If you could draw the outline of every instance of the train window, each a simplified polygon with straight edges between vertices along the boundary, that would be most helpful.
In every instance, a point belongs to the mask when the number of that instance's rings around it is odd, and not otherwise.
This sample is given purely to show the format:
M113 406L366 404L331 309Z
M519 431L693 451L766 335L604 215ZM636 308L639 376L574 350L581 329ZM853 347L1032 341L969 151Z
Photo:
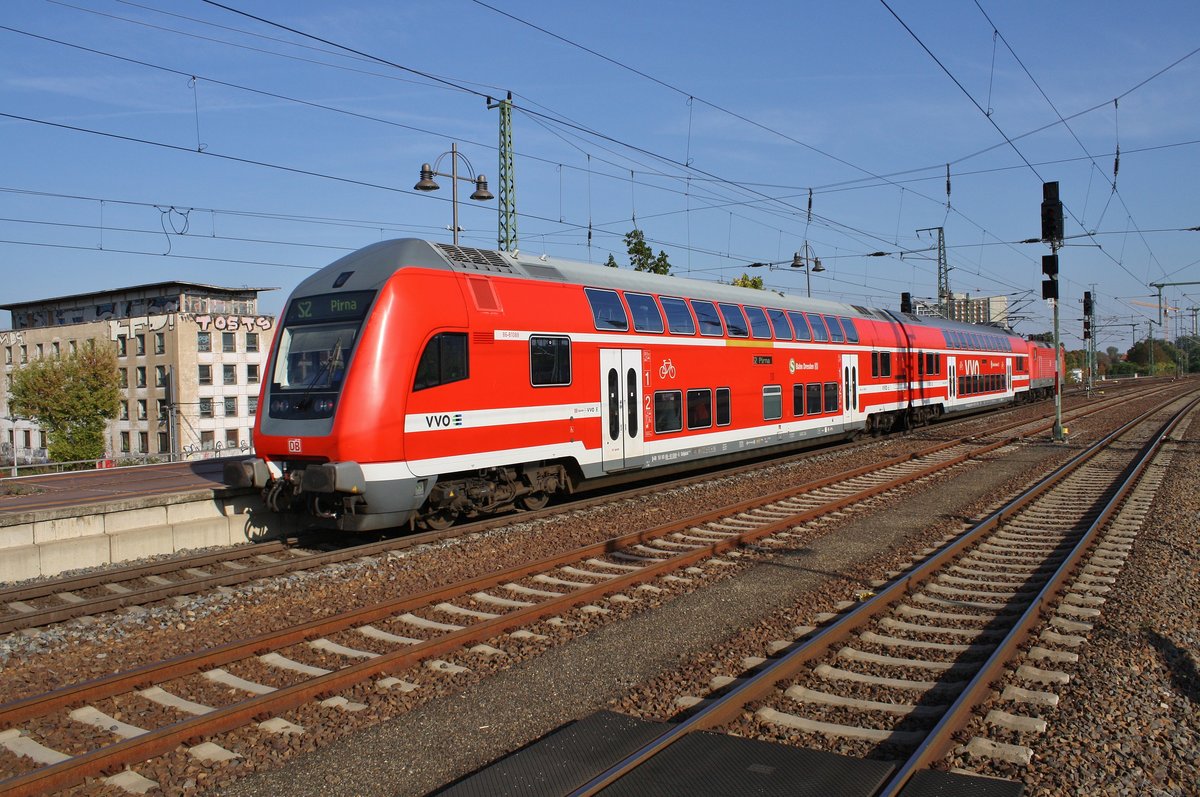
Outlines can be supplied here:
M818 383L814 383L806 385L806 394L807 414L812 415L822 414L822 386Z
M731 424L731 411L730 388L718 388L716 391L716 421L718 426L727 426Z
M793 415L798 417L805 415L804 398L804 384L795 384L793 387L793 407L792 411Z
M660 301L666 314L668 329L673 334L694 335L696 331L696 324L683 299L668 297L660 297Z
M618 369L610 368L607 373L607 379L609 434L609 439L614 441L620 438L620 383Z
M712 302L691 300L691 305L699 325L701 335L710 336L722 336L723 328L715 307Z
M639 427L639 415L641 410L638 395L639 375L636 368L628 368L626 372L626 387L627 433L630 438L636 438Z
M413 387L416 391L467 379L469 373L467 335L463 333L447 333L438 333L427 343L419 361Z
M654 427L656 433L679 432L682 428L681 391L658 391L654 393Z
M619 297L615 291L590 288L585 288L584 291L592 310L595 328L601 331L613 330L618 331L625 331L629 329L628 319Z
M686 409L687 415L687 429L697 429L708 428L712 426L712 391L707 389L694 389L687 391L687 405Z
M860 339L854 322L848 318L841 318L840 320L845 332L846 341L850 343L859 343Z
M662 333L664 329L663 321L657 305L653 297L645 294L626 293L625 297L631 311L635 332Z
M746 315L749 320L753 338L768 339L772 338L772 331L771 326L767 320L766 314L762 308L757 307L745 306L744 308Z
M811 340L811 333L809 325L805 317L802 313L792 311L788 311L787 315L795 331L796 340L801 341L807 341Z
M788 341L793 340L793 334L784 311L776 309L767 309L766 312L768 317L776 339Z
M813 340L817 342L829 342L829 334L823 318L818 314L806 314L813 332Z
M891 352L879 352L879 376L886 378L892 376Z
M718 305L725 323L729 337L748 337L749 331L745 317L740 307L733 304L722 303Z
M871 355L871 373L872 377L878 377L879 373L879 353L873 351Z
M833 316L822 316L828 327L832 342L840 343L845 341L844 333L837 317Z
M566 337L530 336L529 343L530 367L530 380L532 386L561 386L570 385L572 380L571 363L571 340Z
M918 369L918 377L920 378L924 376L925 372L925 366L926 358L923 352L919 352L916 354L916 358Z
M838 385L836 382L824 383L824 411L828 413L831 412L837 412L839 408L838 391Z
M780 385L768 385L763 387L762 395L763 397L763 416L764 420L776 420L782 418L782 390Z
M352 351L360 322L357 318L350 324L318 324L308 325L293 323L285 327L280 337L272 379L274 389L339 389Z

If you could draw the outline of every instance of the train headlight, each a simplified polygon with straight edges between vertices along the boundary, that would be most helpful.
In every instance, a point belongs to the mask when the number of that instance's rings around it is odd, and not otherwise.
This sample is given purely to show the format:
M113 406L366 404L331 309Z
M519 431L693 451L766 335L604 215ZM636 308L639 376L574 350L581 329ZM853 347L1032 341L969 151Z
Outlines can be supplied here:
M271 400L270 409L273 414L283 414L288 412L291 408L291 403L288 399L282 398L276 398Z
M319 398L314 401L314 409L317 414L332 414L335 404L334 398Z

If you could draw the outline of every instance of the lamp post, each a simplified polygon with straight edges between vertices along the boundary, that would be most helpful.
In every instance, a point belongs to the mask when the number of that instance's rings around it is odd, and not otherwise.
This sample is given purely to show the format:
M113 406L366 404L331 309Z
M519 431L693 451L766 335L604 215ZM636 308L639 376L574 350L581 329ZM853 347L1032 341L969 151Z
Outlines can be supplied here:
M459 243L458 206L458 191L457 184L459 180L475 183L476 188L469 198L476 201L492 200L494 196L488 189L486 177L482 174L475 176L469 159L457 151L456 143L452 143L450 151L440 154L432 167L428 162L422 165L420 171L420 178L413 189L420 191L436 191L441 187L433 180L435 176L452 178L452 202L453 242L456 247ZM451 156L451 170L449 174L436 171L442 160L447 155ZM460 177L458 173L458 158L463 160L471 177Z
M823 272L825 269L822 265L819 258L812 256L812 250L806 239L801 252L795 252L791 266L793 268L804 268L806 276L806 292L808 297L811 298L811 273L816 272L816 273Z

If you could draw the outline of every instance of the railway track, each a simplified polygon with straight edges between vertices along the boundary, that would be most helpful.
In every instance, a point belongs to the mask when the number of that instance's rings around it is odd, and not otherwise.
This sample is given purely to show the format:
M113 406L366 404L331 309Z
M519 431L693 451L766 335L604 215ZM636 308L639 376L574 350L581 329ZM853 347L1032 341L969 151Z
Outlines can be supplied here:
M1057 667L1074 660L1079 645L1129 549L1131 522L1120 512L1143 516L1150 499L1139 499L1123 511L1122 506L1172 430L1200 401L1192 398L1146 414L1104 438L911 569L880 585L877 593L820 628L801 628L794 643L773 659L760 659L752 671L713 680L711 695L679 700L691 712L569 794L580 797L612 787L612 794L638 793L697 753L697 731L712 730L887 762L877 790L862 793L898 796L911 782L944 794L968 789L968 782L929 772L949 754L1029 762L1030 749L977 734L961 745L955 737L973 721L974 709L990 695L992 683L1009 667L1013 677L998 701L1006 705L973 722L1001 732L1036 734L1046 724L1037 716L1040 706L1054 705L1053 686L1067 681ZM712 775L701 766L691 773L697 786Z
M238 755L203 739L240 728L261 735L303 733L303 727L279 716L317 701L325 711L355 711L376 693L411 690L415 685L398 676L417 668L451 674L461 666L445 659L466 650L485 657L498 654L499 646L535 642L572 609L599 616L648 595L679 589L733 563L738 548L765 541L822 515L841 510L1026 438L1045 424L1024 423L999 440L943 443L871 468L864 468L677 522L638 531L515 568L300 625L0 705L0 745L16 758L15 775L0 783L0 792L32 795L104 774L119 778L136 777L113 772L185 745L195 757Z
M502 516L438 531L425 532L350 546L339 545L333 550L318 550L313 546L332 541L331 537L277 541L111 568L82 575L38 581L0 590L0 634L52 624L74 618L172 599L286 574L408 549L449 538L487 531L509 525L516 517L525 522L608 502L624 500L700 482L726 473L743 472L748 467L744 464L715 473L711 471L668 482L636 487L618 493L574 500L567 504L512 516ZM1104 411L1128 399L1118 396L1071 411L1064 417L1071 421ZM1027 421L1014 421L994 429L994 434L1023 429L1024 438L1045 430L1045 424L1034 427ZM805 452L780 460L773 460L750 467L771 467L812 457L814 452ZM826 454L860 444L849 443L816 452ZM1160 388L1148 395L1154 395L1169 388Z

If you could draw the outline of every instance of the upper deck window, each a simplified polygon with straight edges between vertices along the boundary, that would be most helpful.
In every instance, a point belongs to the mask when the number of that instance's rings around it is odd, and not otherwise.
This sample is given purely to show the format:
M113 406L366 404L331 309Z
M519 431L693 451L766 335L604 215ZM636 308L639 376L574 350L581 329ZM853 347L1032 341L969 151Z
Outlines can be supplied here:
M772 338L772 330L765 313L763 309L758 307L747 306L743 308L749 321L753 338L768 339Z
M860 339L854 322L849 318L841 318L840 320L845 332L846 341L850 343L858 343Z
M839 343L844 342L845 338L838 318L834 316L823 317L827 324L832 342Z
M595 328L600 331L627 331L629 327L628 317L618 295L615 291L590 288L585 288L584 291L591 307Z
M653 296L626 292L625 297L631 311L635 332L660 333L664 331L663 319Z
M749 333L748 325L740 307L738 305L723 303L718 305L725 322L729 337L747 337Z
M689 300L700 327L701 334L707 336L722 336L723 328L715 306L712 302L693 300Z
M788 341L793 340L793 334L784 311L777 309L767 309L767 315L770 321L776 339Z
M819 342L828 342L830 338L828 330L822 317L819 314L814 313L806 315L812 327L814 341Z
M796 340L801 341L807 341L811 340L811 334L809 325L804 315L801 313L793 311L788 311L788 316L796 333Z
M660 297L660 301L666 314L668 329L673 334L694 335L696 331L695 322L683 299L669 297Z

